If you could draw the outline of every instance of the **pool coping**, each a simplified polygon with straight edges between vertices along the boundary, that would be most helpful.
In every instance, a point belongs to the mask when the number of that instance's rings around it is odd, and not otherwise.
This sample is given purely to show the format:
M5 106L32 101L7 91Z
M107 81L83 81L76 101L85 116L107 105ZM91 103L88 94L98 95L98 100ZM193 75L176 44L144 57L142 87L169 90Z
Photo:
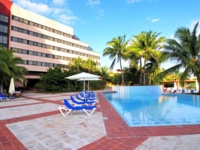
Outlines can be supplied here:
M103 94L103 92L98 92L100 93L97 93L99 100L100 106L100 110L102 113L103 118L107 118L103 120L106 130L106 137L105 137L94 142L80 149L80 150L84 150L89 149L89 150L97 148L96 146L96 145L100 146L98 148L104 148L106 149L109 144L112 145L111 149L134 149L141 145L142 143L150 137L163 136L178 136L183 135L200 134L200 125L194 125L172 126L158 126L152 127L154 126L148 127L129 127L126 123L121 117L118 113L108 101ZM113 141L115 144L111 144ZM114 142L116 140L117 142Z

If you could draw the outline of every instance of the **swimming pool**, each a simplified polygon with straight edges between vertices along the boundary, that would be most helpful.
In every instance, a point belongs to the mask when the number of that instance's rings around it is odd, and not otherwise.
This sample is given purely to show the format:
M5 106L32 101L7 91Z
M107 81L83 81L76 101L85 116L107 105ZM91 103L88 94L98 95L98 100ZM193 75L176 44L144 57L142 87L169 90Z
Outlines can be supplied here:
M146 88L142 95L141 93L137 94L137 89L130 87L125 90L117 90L117 93L103 93L107 99L129 126L154 126L183 125L196 124L200 124L200 96L181 94L162 95L160 92L149 92L150 90Z

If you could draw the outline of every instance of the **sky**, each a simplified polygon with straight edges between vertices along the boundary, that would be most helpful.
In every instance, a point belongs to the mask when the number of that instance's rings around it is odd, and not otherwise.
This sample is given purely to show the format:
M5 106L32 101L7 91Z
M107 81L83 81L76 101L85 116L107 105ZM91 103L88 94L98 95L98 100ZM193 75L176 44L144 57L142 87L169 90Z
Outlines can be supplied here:
M116 37L126 35L126 40L131 39L134 35L138 35L143 31L150 31L156 32L161 34L159 35L168 38L174 38L174 34L177 29L181 27L187 27L193 29L195 23L200 20L200 0L41 0L12 0L15 4L25 9L29 10L46 17L57 21L73 28L74 30L74 34L82 41L88 43L90 47L92 47L94 51L100 53L101 61L101 67L105 66L109 67L112 61L107 57L103 57L103 51L106 47L106 43ZM161 66L166 69L173 66L174 62L168 62L164 64ZM115 65L115 69L119 67L119 63ZM128 66L127 61L123 65ZM198 28L198 33L200 33L200 28Z

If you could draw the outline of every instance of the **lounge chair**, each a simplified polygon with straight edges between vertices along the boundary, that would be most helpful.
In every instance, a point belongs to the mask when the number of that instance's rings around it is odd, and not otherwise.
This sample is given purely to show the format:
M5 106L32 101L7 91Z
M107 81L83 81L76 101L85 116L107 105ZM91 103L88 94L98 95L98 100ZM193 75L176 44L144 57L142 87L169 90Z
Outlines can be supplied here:
M84 98L91 99L96 99L97 98L95 94L91 94L87 93L89 94L84 94L81 92L80 91L79 95Z
M5 96L0 93L0 100L9 100L15 97L11 96Z
M86 106L91 105L91 106L95 105L96 102L94 101L83 101L79 102L81 101L76 101L73 96L70 96L70 100L76 105L74 106L80 105L78 106L83 105L88 105Z
M174 95L177 91L175 90L173 90Z
M92 102L96 101L96 98L88 98L82 97L77 94L75 95L77 99L85 102Z
M73 106L65 99L64 98L63 103L66 105L64 106L59 106L58 108L63 116L65 117L66 116L72 111L78 111L83 110L88 116L92 115L95 110L96 110L96 106Z

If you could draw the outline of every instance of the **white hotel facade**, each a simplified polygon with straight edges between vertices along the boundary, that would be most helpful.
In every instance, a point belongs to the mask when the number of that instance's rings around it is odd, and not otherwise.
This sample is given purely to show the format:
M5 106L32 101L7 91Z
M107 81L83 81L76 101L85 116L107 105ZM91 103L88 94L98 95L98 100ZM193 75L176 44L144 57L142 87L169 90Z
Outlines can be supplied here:
M37 14L21 8L15 5L9 0L0 0L0 44L4 45L9 49L14 49L16 52L13 54L20 57L24 60L25 64L24 66L28 69L28 73L26 77L30 83L34 84L35 79L39 79L39 74L47 72L48 68L51 67L59 66L64 69L67 69L67 65L70 60L75 57L81 57L84 59L91 58L100 63L100 54L92 50L87 43L80 41L74 34L74 29L70 27L50 19L44 17Z

